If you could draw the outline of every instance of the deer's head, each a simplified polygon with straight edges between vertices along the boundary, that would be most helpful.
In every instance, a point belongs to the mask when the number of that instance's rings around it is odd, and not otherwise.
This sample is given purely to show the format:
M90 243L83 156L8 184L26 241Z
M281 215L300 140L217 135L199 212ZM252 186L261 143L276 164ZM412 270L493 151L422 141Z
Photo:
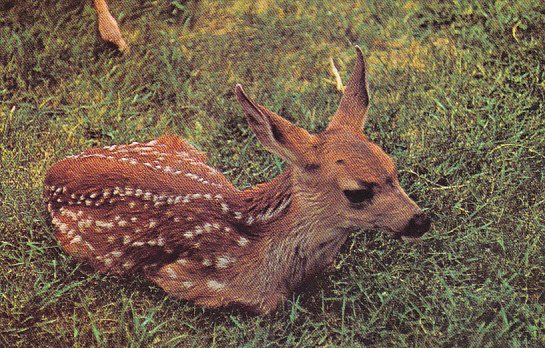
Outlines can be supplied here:
M430 229L430 220L400 186L394 161L378 146L364 136L363 127L367 117L369 98L366 67L361 49L356 46L357 58L353 72L340 103L339 107L326 130L319 134L311 134L250 99L240 85L236 85L236 95L244 110L248 123L262 144L271 152L280 156L293 166L295 187L302 207L319 212L332 229L378 228L387 230L397 237L419 237Z

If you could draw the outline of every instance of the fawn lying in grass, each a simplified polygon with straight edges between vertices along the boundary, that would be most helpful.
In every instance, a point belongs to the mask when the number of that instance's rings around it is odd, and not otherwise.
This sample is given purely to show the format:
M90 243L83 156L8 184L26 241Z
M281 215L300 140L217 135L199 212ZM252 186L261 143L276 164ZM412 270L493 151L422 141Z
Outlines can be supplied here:
M242 191L237 190L221 173L206 164L207 157L183 140L171 135L147 142L94 148L57 162L48 172L45 181L45 197L58 240L67 252L102 272L117 274L141 273L173 296L211 307L236 304L261 313L271 312L296 288L331 264L350 232L356 229L384 228L395 235L417 238L430 228L430 220L399 186L394 162L362 133L369 101L365 65L361 50L356 46L358 58L337 112L326 130L319 134L311 134L249 99L240 85L236 85L236 94L252 130L267 149L283 158L290 166L285 172L270 182Z

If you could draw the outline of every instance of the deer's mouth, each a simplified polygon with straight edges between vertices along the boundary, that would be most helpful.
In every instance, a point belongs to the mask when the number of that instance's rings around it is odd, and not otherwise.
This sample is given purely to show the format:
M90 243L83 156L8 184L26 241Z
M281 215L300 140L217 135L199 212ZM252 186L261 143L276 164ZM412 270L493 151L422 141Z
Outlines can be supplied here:
M431 228L431 220L427 215L423 213L418 214L414 215L404 229L399 233L399 237L405 240L414 240L418 239Z

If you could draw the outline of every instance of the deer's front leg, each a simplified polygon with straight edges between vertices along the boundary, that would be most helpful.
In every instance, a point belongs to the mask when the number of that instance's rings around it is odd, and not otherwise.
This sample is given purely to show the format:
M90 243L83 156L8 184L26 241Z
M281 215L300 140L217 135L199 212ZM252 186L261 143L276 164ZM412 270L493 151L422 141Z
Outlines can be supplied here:
M147 273L146 277L165 290L169 295L211 308L234 306L243 308L259 314L267 314L273 311L286 300L287 291L277 291L263 290L258 288L238 285L239 281L226 275L208 272L200 265L193 265L185 261L181 262L177 261L164 266L156 271Z

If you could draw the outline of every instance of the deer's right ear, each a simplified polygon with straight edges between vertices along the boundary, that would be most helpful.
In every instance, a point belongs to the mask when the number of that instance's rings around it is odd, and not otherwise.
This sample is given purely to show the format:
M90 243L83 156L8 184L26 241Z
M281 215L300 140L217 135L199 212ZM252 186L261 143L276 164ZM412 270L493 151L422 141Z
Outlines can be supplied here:
M310 134L305 130L295 125L261 105L257 104L246 95L241 85L237 84L235 88L237 98L242 107L249 125L259 140L266 149L273 153L278 155L293 164L304 166L308 164L312 155L311 149L317 138Z

